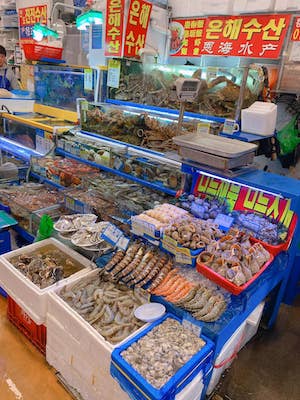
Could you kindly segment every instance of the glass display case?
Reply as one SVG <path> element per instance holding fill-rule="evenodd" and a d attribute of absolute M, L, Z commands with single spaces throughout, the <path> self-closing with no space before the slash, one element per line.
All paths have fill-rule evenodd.
<path fill-rule="evenodd" d="M 98 78 L 98 74 L 96 69 L 88 69 L 77 67 L 73 67 L 49 65 L 36 65 L 34 73 L 35 79 L 35 88 L 36 102 L 45 105 L 73 111 L 76 111 L 76 98 L 84 98 L 89 101 L 95 101 L 97 95 L 99 83 Z"/>
<path fill-rule="evenodd" d="M 169 113 L 143 109 L 135 107 L 123 106 L 122 107 L 105 103 L 98 103 L 80 102 L 81 112 L 81 127 L 83 131 L 100 134 L 115 140 L 124 142 L 135 146 L 139 146 L 159 152 L 165 152 L 175 149 L 172 139 L 176 135 L 197 130 L 197 125 L 201 120 L 191 117 L 185 117 L 182 126 L 182 131 L 178 132 L 177 120 L 178 116 Z M 210 129 L 215 129 L 213 125 Z"/>
<path fill-rule="evenodd" d="M 139 62 L 126 60 L 121 62 L 121 72 L 119 88 L 109 88 L 108 93 L 108 100 L 129 102 L 149 105 L 171 109 L 179 109 L 180 105 L 176 95 L 175 84 L 176 79 L 180 77 L 191 78 L 197 78 L 202 80 L 202 86 L 198 98 L 192 103 L 187 104 L 186 109 L 191 112 L 206 115 L 225 118 L 236 118 L 239 114 L 240 108 L 249 107 L 253 102 L 257 100 L 263 88 L 264 75 L 261 68 L 254 66 L 249 69 L 248 67 L 202 67 L 186 65 L 158 65 L 160 64 L 144 65 Z"/>

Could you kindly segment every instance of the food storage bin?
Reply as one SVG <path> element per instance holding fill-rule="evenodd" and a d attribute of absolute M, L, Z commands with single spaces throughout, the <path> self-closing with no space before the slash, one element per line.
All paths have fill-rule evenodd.
<path fill-rule="evenodd" d="M 111 372 L 114 378 L 118 380 L 119 384 L 126 390 L 132 399 L 139 400 L 146 399 L 157 400 L 176 399 L 185 388 L 200 376 L 204 376 L 211 367 L 214 345 L 209 339 L 202 335 L 200 336 L 206 343 L 201 350 L 192 357 L 183 367 L 179 368 L 175 374 L 159 389 L 155 388 L 130 365 L 122 356 L 122 352 L 147 334 L 155 327 L 160 324 L 168 318 L 171 318 L 180 321 L 181 320 L 171 314 L 164 314 L 166 315 L 153 323 L 146 329 L 112 351 L 111 368 Z M 198 398 L 200 398 L 201 393 L 198 393 Z"/>
<path fill-rule="evenodd" d="M 72 250 L 55 239 L 50 238 L 10 252 L 0 257 L 0 284 L 8 294 L 33 320 L 36 324 L 40 325 L 45 323 L 48 304 L 48 296 L 51 291 L 69 282 L 71 282 L 79 276 L 85 275 L 89 271 L 95 266 L 92 262 Z M 70 258 L 75 265 L 77 271 L 52 285 L 42 289 L 36 285 L 29 279 L 24 276 L 10 261 L 13 257 L 21 255 L 31 255 L 35 252 L 42 252 L 46 253 L 50 249 L 56 249 L 65 255 L 66 259 Z"/>
<path fill-rule="evenodd" d="M 248 108 L 242 109 L 241 114 L 241 127 L 242 131 L 255 134 L 262 136 L 270 136 L 275 133 L 277 114 L 277 105 L 273 103 L 261 102 L 255 102 Z"/>

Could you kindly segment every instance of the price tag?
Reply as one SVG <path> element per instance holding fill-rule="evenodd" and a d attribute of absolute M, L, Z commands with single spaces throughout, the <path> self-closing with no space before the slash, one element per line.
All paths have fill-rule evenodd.
<path fill-rule="evenodd" d="M 87 90 L 92 91 L 93 89 L 93 70 L 90 68 L 86 68 L 88 69 L 84 69 L 84 90 Z"/>
<path fill-rule="evenodd" d="M 210 81 L 216 78 L 218 73 L 218 67 L 207 67 L 206 78 L 207 81 Z"/>
<path fill-rule="evenodd" d="M 122 231 L 118 227 L 113 224 L 109 223 L 102 233 L 101 231 L 100 237 L 109 243 L 114 246 L 116 246 L 124 250 L 126 250 L 128 246 L 129 240 L 129 239 L 125 237 Z"/>
<path fill-rule="evenodd" d="M 186 314 L 183 319 L 182 322 L 182 326 L 187 329 L 193 333 L 198 337 L 200 337 L 202 329 L 201 326 L 195 324 L 191 319 L 191 317 L 188 317 L 190 316 Z"/>
<path fill-rule="evenodd" d="M 116 244 L 117 247 L 125 251 L 127 250 L 129 242 L 130 241 L 129 238 L 128 238 L 123 235 L 121 238 L 120 236 L 120 238 Z"/>
<path fill-rule="evenodd" d="M 235 120 L 230 119 L 226 119 L 224 123 L 223 129 L 222 132 L 226 134 L 232 135 L 235 132 L 239 131 L 239 126 L 236 122 Z"/>
<path fill-rule="evenodd" d="M 219 213 L 221 214 L 218 214 L 214 221 L 214 223 L 218 225 L 220 229 L 224 230 L 225 231 L 229 230 L 229 229 L 233 223 L 234 219 L 233 217 L 223 214 Z"/>
<path fill-rule="evenodd" d="M 164 236 L 162 241 L 162 245 L 164 249 L 168 251 L 172 254 L 176 254 L 177 245 L 177 241 L 172 238 L 168 236 Z"/>
<path fill-rule="evenodd" d="M 207 123 L 201 122 L 197 124 L 197 133 L 200 134 L 209 134 L 210 132 L 210 124 L 209 122 Z"/>
<path fill-rule="evenodd" d="M 114 60 L 110 59 L 108 63 L 108 69 L 107 82 L 107 86 L 115 88 L 119 88 L 120 74 L 120 69 L 121 65 L 119 60 Z"/>

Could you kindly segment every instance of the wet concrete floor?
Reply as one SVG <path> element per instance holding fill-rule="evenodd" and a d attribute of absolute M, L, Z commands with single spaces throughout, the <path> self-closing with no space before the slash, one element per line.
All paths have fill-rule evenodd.
<path fill-rule="evenodd" d="M 275 328 L 268 331 L 262 331 L 241 351 L 222 381 L 214 400 L 300 400 L 300 299 L 293 307 L 282 305 Z M 25 337 L 6 319 L 6 300 L 0 296 L 0 400 L 71 400 L 71 397 L 57 381 L 52 368 L 46 363 L 45 359 Z"/>
<path fill-rule="evenodd" d="M 6 300 L 0 296 L 0 400 L 71 400 L 71 397 L 57 381 L 53 370 L 46 362 L 45 358 L 8 320 L 6 316 Z"/>
<path fill-rule="evenodd" d="M 222 381 L 219 389 L 216 393 L 221 397 L 215 396 L 214 400 L 300 400 L 300 297 L 293 307 L 284 305 L 281 306 L 277 321 L 273 329 L 266 331 L 260 330 L 256 336 L 243 348 Z"/>

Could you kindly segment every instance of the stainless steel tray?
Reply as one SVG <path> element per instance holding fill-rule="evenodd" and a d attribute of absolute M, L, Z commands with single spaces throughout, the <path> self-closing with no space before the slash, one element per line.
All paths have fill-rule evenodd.
<path fill-rule="evenodd" d="M 179 136 L 173 138 L 174 143 L 183 148 L 187 148 L 196 151 L 207 153 L 207 157 L 210 154 L 215 156 L 227 158 L 236 158 L 249 153 L 254 153 L 257 148 L 257 145 L 250 143 L 244 142 L 234 139 L 226 138 L 209 134 L 199 134 L 195 132 L 190 134 Z"/>

